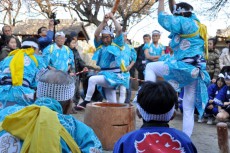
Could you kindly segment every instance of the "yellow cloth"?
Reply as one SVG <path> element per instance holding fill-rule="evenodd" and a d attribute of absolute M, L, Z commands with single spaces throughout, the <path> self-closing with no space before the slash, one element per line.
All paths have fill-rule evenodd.
<path fill-rule="evenodd" d="M 38 66 L 38 62 L 34 55 L 34 50 L 33 48 L 30 48 L 26 49 L 18 49 L 11 52 L 10 52 L 8 56 L 13 56 L 13 57 L 10 63 L 10 68 L 12 81 L 12 85 L 15 86 L 21 86 L 23 83 L 24 67 L 24 54 L 26 54 L 35 62 L 36 66 Z"/>
<path fill-rule="evenodd" d="M 207 29 L 206 25 L 203 24 L 197 21 L 195 22 L 197 23 L 199 27 L 197 31 L 195 33 L 189 34 L 179 35 L 183 38 L 191 38 L 197 35 L 198 34 L 200 34 L 201 38 L 203 39 L 205 44 L 204 43 L 205 49 L 205 58 L 208 59 L 208 54 L 209 56 L 208 49 L 208 38 Z"/>
<path fill-rule="evenodd" d="M 127 68 L 126 68 L 124 60 L 121 60 L 121 63 L 120 68 L 122 72 L 126 72 L 127 70 Z"/>
<path fill-rule="evenodd" d="M 73 153 L 79 153 L 81 152 L 77 144 L 63 126 L 61 125 L 57 116 L 57 113 L 44 106 L 31 105 L 15 113 L 10 115 L 5 118 L 2 124 L 2 128 L 16 137 L 24 141 L 21 149 L 21 153 L 62 153 L 60 141 L 60 136 L 64 139 Z"/>
<path fill-rule="evenodd" d="M 112 42 L 111 45 L 111 46 L 115 46 L 118 47 L 121 51 L 125 48 L 123 47 L 125 46 L 121 47 L 116 44 Z M 102 48 L 103 45 L 100 45 L 100 46 L 95 49 L 98 50 L 101 48 Z"/>
<path fill-rule="evenodd" d="M 207 29 L 206 25 L 202 24 L 199 22 L 197 22 L 199 26 L 200 31 L 199 29 L 199 31 L 200 35 L 204 41 L 205 43 L 205 51 L 206 55 L 205 53 L 206 57 L 204 58 L 208 59 L 208 38 Z"/>

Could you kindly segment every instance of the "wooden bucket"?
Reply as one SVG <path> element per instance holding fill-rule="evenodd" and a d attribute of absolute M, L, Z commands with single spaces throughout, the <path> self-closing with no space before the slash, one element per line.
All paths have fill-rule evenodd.
<path fill-rule="evenodd" d="M 84 122 L 93 129 L 96 134 L 101 142 L 103 147 L 103 149 L 108 150 L 113 150 L 113 149 L 115 142 L 125 134 L 131 131 L 135 130 L 135 108 L 133 105 L 127 104 L 111 103 L 101 102 L 98 102 L 94 103 L 88 103 L 85 111 Z"/>

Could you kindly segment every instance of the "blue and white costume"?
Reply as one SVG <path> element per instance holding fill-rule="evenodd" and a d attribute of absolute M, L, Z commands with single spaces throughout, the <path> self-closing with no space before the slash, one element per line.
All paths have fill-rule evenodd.
<path fill-rule="evenodd" d="M 136 62 L 137 57 L 136 52 L 132 46 L 127 44 L 126 42 L 124 48 L 121 53 L 122 58 L 124 61 L 126 67 L 128 67 L 131 63 L 132 62 Z M 131 93 L 130 84 L 131 80 L 130 79 L 128 88 L 124 86 L 120 86 L 120 92 L 119 103 L 124 103 L 126 100 L 126 102 L 130 101 Z M 126 96 L 126 91 L 128 92 L 127 98 L 126 98 L 125 94 Z M 128 73 L 130 76 L 130 72 L 125 72 Z"/>
<path fill-rule="evenodd" d="M 95 39 L 95 46 L 97 49 L 92 58 L 92 60 L 95 60 L 97 65 L 101 68 L 101 70 L 98 74 L 97 76 L 91 76 L 89 80 L 89 84 L 85 100 L 90 101 L 95 90 L 95 86 L 98 85 L 104 88 L 103 92 L 107 101 L 112 102 L 117 102 L 116 95 L 116 90 L 115 90 L 118 86 L 122 85 L 128 88 L 129 86 L 129 77 L 130 77 L 129 73 L 125 72 L 121 72 L 120 66 L 121 66 L 122 57 L 121 53 L 122 49 L 123 51 L 124 41 L 122 33 L 121 35 L 115 37 L 111 45 L 105 46 L 102 43 L 102 41 L 98 42 Z"/>
<path fill-rule="evenodd" d="M 46 47 L 43 51 L 42 55 L 46 65 L 49 66 L 53 67 L 58 70 L 60 70 L 66 72 L 68 71 L 68 67 L 70 64 L 73 68 L 74 66 L 74 56 L 72 50 L 68 47 L 64 45 L 60 49 L 55 43 Z"/>
<path fill-rule="evenodd" d="M 57 116 L 60 122 L 72 137 L 79 147 L 82 153 L 90 153 L 88 152 L 97 153 L 101 153 L 102 151 L 102 146 L 100 142 L 95 134 L 92 129 L 83 123 L 75 119 L 73 116 L 69 115 L 64 115 L 62 111 L 62 107 L 59 102 L 53 99 L 49 98 L 40 98 L 36 100 L 34 104 L 40 106 L 44 106 L 56 112 L 57 112 Z M 0 142 L 4 144 L 6 140 L 8 140 L 9 146 L 5 148 L 3 147 L 0 148 L 1 152 L 5 149 L 6 152 L 13 152 L 14 149 L 17 149 L 19 153 L 21 149 L 23 144 L 23 141 L 13 136 L 9 133 L 4 130 L 0 131 Z M 5 108 L 4 110 L 0 111 L 0 122 L 2 122 L 5 118 L 5 117 L 9 115 L 17 112 L 24 108 L 24 106 L 15 105 Z M 68 153 L 72 151 L 70 149 L 62 137 L 60 141 L 61 145 L 61 149 L 63 153 Z"/>
<path fill-rule="evenodd" d="M 219 91 L 219 92 L 216 97 L 215 99 L 214 97 L 214 101 L 213 103 L 217 105 L 222 107 L 229 115 L 230 113 L 230 105 L 225 106 L 224 103 L 225 102 L 230 102 L 230 87 L 226 85 Z"/>
<path fill-rule="evenodd" d="M 211 84 L 208 88 L 208 92 L 209 100 L 214 100 L 215 96 L 216 97 L 221 89 L 220 90 L 218 86 L 216 85 L 218 84 Z M 206 113 L 209 114 L 217 115 L 218 111 L 218 106 L 215 101 L 213 102 L 215 103 L 208 103 L 205 110 Z M 211 110 L 207 108 L 209 105 L 213 105 L 213 109 L 211 109 Z"/>
<path fill-rule="evenodd" d="M 125 65 L 126 67 L 129 66 L 132 61 L 135 62 L 136 62 L 137 56 L 135 49 L 130 45 L 126 43 L 125 42 L 124 48 L 121 53 L 121 55 L 124 61 L 125 61 Z"/>
<path fill-rule="evenodd" d="M 165 46 L 161 45 L 163 44 L 158 44 L 158 46 L 154 45 L 156 44 L 150 43 L 151 44 L 146 43 L 143 48 L 144 52 L 146 50 L 148 50 L 149 55 L 152 56 L 162 56 L 162 51 L 166 50 L 165 49 Z M 150 62 L 154 62 L 147 59 L 146 60 L 146 64 Z"/>
<path fill-rule="evenodd" d="M 194 107 L 195 105 L 201 117 L 203 115 L 205 107 L 208 101 L 207 87 L 210 82 L 210 77 L 206 70 L 206 65 L 205 61 L 203 57 L 204 53 L 204 40 L 200 37 L 199 33 L 193 37 L 182 37 L 180 34 L 186 35 L 195 33 L 199 28 L 196 21 L 199 21 L 193 13 L 191 17 L 175 16 L 169 15 L 161 11 L 158 16 L 158 21 L 161 26 L 171 33 L 169 37 L 173 40 L 170 42 L 170 46 L 174 52 L 174 56 L 175 60 L 155 62 L 149 63 L 146 67 L 146 71 L 145 80 L 156 81 L 156 76 L 161 76 L 166 80 L 173 86 L 175 90 L 178 90 L 184 86 L 184 93 L 185 91 L 183 105 L 184 111 L 183 116 L 183 131 L 189 136 L 191 136 L 194 124 Z"/>
<path fill-rule="evenodd" d="M 122 34 L 114 38 L 113 42 L 111 45 L 107 46 L 102 45 L 102 41 L 100 42 L 94 42 L 97 49 L 92 58 L 92 60 L 95 60 L 97 64 L 101 69 L 101 71 L 97 74 L 100 75 L 104 75 L 106 80 L 109 84 L 111 86 L 115 88 L 121 85 L 123 85 L 126 87 L 130 86 L 129 85 L 129 80 L 128 82 L 129 77 L 129 73 L 122 73 L 120 69 L 121 61 L 123 58 L 121 53 L 123 49 L 124 43 L 123 35 Z"/>
<path fill-rule="evenodd" d="M 159 59 L 159 61 L 170 61 L 175 60 L 174 55 L 166 54 L 162 55 Z"/>
<path fill-rule="evenodd" d="M 38 63 L 38 66 L 36 66 L 35 62 L 27 55 L 25 53 L 24 58 L 23 82 L 22 86 L 13 86 L 12 83 L 12 77 L 10 69 L 10 64 L 14 56 L 9 56 L 7 57 L 1 62 L 0 71 L 0 110 L 8 106 L 16 104 L 20 105 L 25 106 L 32 104 L 34 101 L 34 94 L 35 92 L 33 88 L 36 88 L 37 84 L 35 79 L 36 77 L 37 72 L 41 69 L 47 67 L 44 63 L 42 57 L 41 59 L 38 55 L 34 55 Z"/>
<path fill-rule="evenodd" d="M 187 135 L 180 131 L 172 128 L 166 127 L 159 127 L 150 126 L 146 127 L 143 127 L 140 129 L 129 133 L 124 136 L 117 141 L 114 147 L 113 153 L 132 153 L 136 152 L 147 153 L 153 152 L 151 153 L 158 152 L 163 152 L 167 153 L 174 152 L 183 153 L 181 152 L 192 153 L 197 153 L 197 151 L 194 145 L 191 141 Z"/>
<path fill-rule="evenodd" d="M 214 104 L 215 104 L 219 106 L 224 106 L 224 102 L 229 102 L 230 100 L 230 91 L 229 86 L 225 85 L 218 93 L 214 99 Z"/>

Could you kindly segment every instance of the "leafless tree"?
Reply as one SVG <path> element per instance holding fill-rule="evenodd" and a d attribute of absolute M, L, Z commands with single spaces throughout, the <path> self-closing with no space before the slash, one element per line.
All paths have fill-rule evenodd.
<path fill-rule="evenodd" d="M 0 12 L 4 14 L 4 16 L 2 20 L 2 21 L 4 24 L 8 24 L 14 26 L 15 26 L 15 25 L 18 21 L 15 19 L 18 17 L 20 9 L 21 9 L 22 4 L 22 0 L 1 0 L 0 3 Z"/>
<path fill-rule="evenodd" d="M 49 18 L 51 14 L 55 11 L 55 8 L 56 10 L 58 6 L 57 4 L 61 3 L 57 0 L 27 0 L 27 4 L 28 8 L 31 12 L 33 10 L 35 11 L 39 14 L 45 16 L 43 17 Z"/>
<path fill-rule="evenodd" d="M 70 0 L 68 6 L 66 7 L 68 7 L 74 11 L 75 11 L 81 21 L 90 23 L 94 24 L 98 26 L 100 23 L 100 21 L 98 19 L 98 15 L 100 8 L 104 5 L 103 0 Z"/>
<path fill-rule="evenodd" d="M 117 11 L 118 11 L 120 17 L 122 22 L 123 31 L 126 31 L 128 27 L 130 24 L 134 24 L 140 22 L 142 16 L 150 14 L 150 9 L 156 1 L 154 0 L 124 0 L 122 1 L 121 1 Z M 107 0 L 107 3 L 105 3 L 105 6 L 110 7 L 112 7 L 114 2 L 114 0 Z"/>
<path fill-rule="evenodd" d="M 81 21 L 91 23 L 97 26 L 102 22 L 98 19 L 98 12 L 103 10 L 104 14 L 105 13 L 110 11 L 114 4 L 114 0 L 70 0 L 68 4 L 65 3 L 63 6 L 69 8 L 75 12 L 78 16 Z M 149 13 L 149 10 L 153 4 L 154 4 L 155 0 L 124 0 L 120 2 L 117 12 L 118 12 L 117 17 L 118 18 L 120 17 L 122 21 L 123 29 L 125 31 L 130 22 L 134 23 L 139 21 L 140 17 Z"/>
<path fill-rule="evenodd" d="M 202 9 L 201 9 L 203 13 L 205 9 L 206 10 L 204 14 L 208 17 L 211 18 L 215 18 L 219 17 L 220 14 L 223 15 L 223 12 L 228 17 L 230 14 L 229 9 L 228 9 L 230 6 L 230 1 L 228 0 L 204 0 L 199 3 L 203 3 L 201 5 Z"/>

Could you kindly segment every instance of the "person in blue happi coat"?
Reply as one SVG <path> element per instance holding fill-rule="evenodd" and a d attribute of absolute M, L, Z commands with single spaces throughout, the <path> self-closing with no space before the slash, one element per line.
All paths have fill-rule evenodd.
<path fill-rule="evenodd" d="M 38 73 L 38 85 L 36 97 L 37 98 L 34 104 L 29 106 L 22 106 L 18 105 L 10 106 L 0 111 L 0 144 L 8 144 L 7 146 L 3 145 L 0 149 L 0 152 L 34 152 L 41 153 L 48 152 L 67 153 L 71 152 L 76 153 L 102 153 L 102 147 L 101 143 L 92 129 L 71 115 L 69 115 L 72 107 L 72 102 L 71 100 L 74 94 L 75 83 L 73 78 L 65 72 L 58 70 L 52 70 L 44 69 Z"/>
<path fill-rule="evenodd" d="M 199 118 L 203 115 L 205 107 L 208 101 L 208 96 L 207 87 L 210 83 L 210 79 L 209 75 L 206 70 L 206 63 L 204 57 L 204 53 L 208 53 L 207 46 L 207 37 L 206 28 L 200 21 L 193 12 L 193 8 L 189 3 L 181 2 L 176 4 L 174 0 L 169 0 L 169 6 L 171 11 L 174 15 L 170 15 L 164 11 L 164 0 L 159 0 L 158 15 L 158 21 L 161 26 L 165 29 L 170 32 L 169 38 L 171 38 L 170 46 L 174 53 L 174 60 L 162 61 L 148 63 L 145 70 L 145 81 L 156 81 L 157 76 L 162 77 L 170 83 L 177 91 L 183 87 L 184 87 L 183 110 L 183 131 L 190 137 L 192 133 L 194 125 L 194 115 L 193 115 L 195 107 L 196 107 L 199 113 Z"/>
<path fill-rule="evenodd" d="M 137 115 L 143 119 L 143 124 L 140 129 L 131 132 L 126 134 L 119 139 L 115 144 L 113 152 L 116 153 L 135 153 L 139 152 L 144 153 L 171 153 L 176 152 L 180 153 L 184 152 L 189 153 L 197 153 L 196 148 L 188 136 L 183 132 L 173 128 L 170 128 L 168 123 L 173 117 L 175 109 L 175 104 L 177 101 L 177 96 L 176 92 L 170 84 L 164 81 L 160 82 L 154 82 L 148 81 L 142 84 L 142 88 L 139 90 L 137 98 Z"/>
<path fill-rule="evenodd" d="M 145 54 L 146 64 L 152 62 L 158 61 L 161 56 L 165 54 L 165 46 L 163 46 L 163 45 L 159 43 L 160 35 L 161 37 L 161 32 L 158 30 L 154 30 L 152 33 L 152 43 L 146 43 L 143 48 Z"/>
<path fill-rule="evenodd" d="M 129 77 L 130 77 L 129 73 L 121 69 L 125 67 L 124 62 L 122 65 L 122 55 L 121 53 L 123 49 L 124 44 L 124 40 L 122 32 L 122 29 L 120 25 L 112 13 L 109 13 L 104 16 L 104 19 L 98 27 L 95 32 L 95 38 L 94 42 L 95 44 L 96 50 L 91 60 L 95 60 L 97 65 L 101 68 L 101 71 L 95 76 L 91 76 L 89 79 L 88 87 L 85 99 L 82 103 L 78 105 L 79 110 L 84 109 L 86 106 L 91 100 L 93 94 L 95 90 L 96 85 L 103 87 L 102 91 L 102 95 L 103 93 L 105 100 L 106 98 L 108 102 L 117 102 L 116 93 L 116 88 L 122 85 L 126 87 L 127 89 L 129 86 Z M 116 35 L 114 38 L 112 29 L 108 26 L 107 27 L 107 23 L 110 19 L 112 20 L 115 26 L 116 30 Z"/>
<path fill-rule="evenodd" d="M 25 106 L 29 105 L 33 103 L 35 99 L 34 98 L 35 90 L 37 86 L 36 75 L 38 71 L 46 67 L 46 66 L 43 61 L 44 60 L 34 53 L 39 50 L 38 41 L 34 38 L 28 38 L 23 41 L 21 49 L 17 49 L 9 53 L 9 54 L 2 62 L 1 60 L 0 69 L 0 109 L 16 104 L 20 105 Z"/>
<path fill-rule="evenodd" d="M 225 121 L 229 119 L 230 113 L 230 71 L 229 67 L 228 67 L 226 72 L 224 72 L 224 76 L 226 85 L 220 90 L 216 96 L 211 102 L 211 104 L 216 105 L 219 107 L 218 112 L 216 116 L 216 118 L 220 121 Z"/>
<path fill-rule="evenodd" d="M 62 31 L 55 33 L 55 43 L 52 44 L 48 46 L 44 49 L 42 53 L 45 64 L 47 65 L 49 69 L 54 70 L 62 70 L 62 71 L 67 73 L 70 72 L 71 66 L 73 69 L 74 65 L 74 55 L 72 51 L 69 47 L 64 45 L 65 41 L 65 35 Z"/>
<path fill-rule="evenodd" d="M 122 58 L 124 61 L 125 65 L 127 69 L 126 73 L 132 73 L 130 72 L 134 65 L 136 61 L 137 57 L 136 51 L 135 50 L 131 45 L 127 37 L 128 32 L 124 32 L 123 35 L 124 35 L 124 39 L 125 43 L 124 48 L 121 53 L 122 54 Z M 129 87 L 127 88 L 124 86 L 120 86 L 120 92 L 119 103 L 129 103 L 130 101 L 132 89 L 131 84 L 131 80 L 130 78 Z"/>

